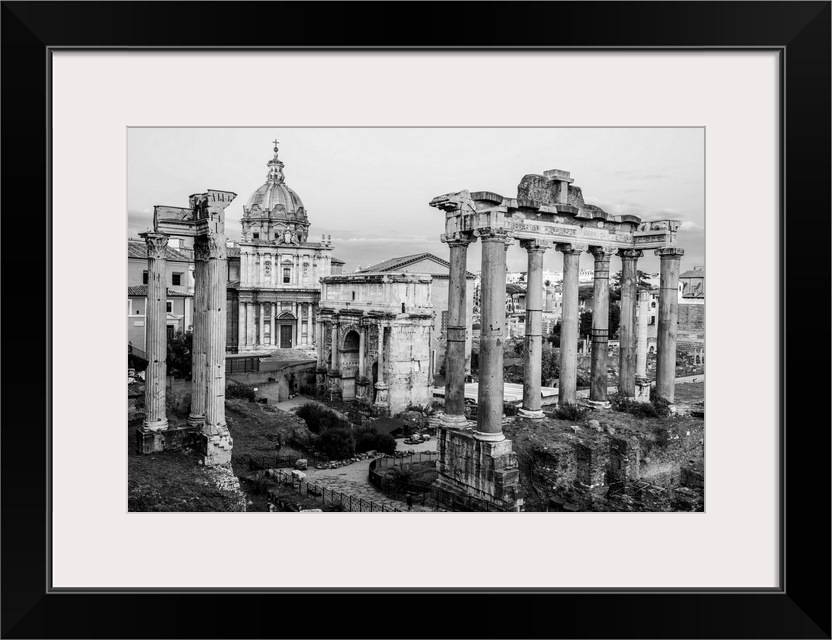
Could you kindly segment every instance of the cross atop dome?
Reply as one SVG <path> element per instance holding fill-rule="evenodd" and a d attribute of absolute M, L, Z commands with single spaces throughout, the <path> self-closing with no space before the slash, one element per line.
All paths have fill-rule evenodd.
<path fill-rule="evenodd" d="M 273 142 L 274 146 L 274 158 L 267 163 L 270 169 L 267 179 L 268 181 L 273 182 L 282 183 L 284 179 L 283 169 L 284 165 L 278 158 L 278 142 L 276 138 Z"/>

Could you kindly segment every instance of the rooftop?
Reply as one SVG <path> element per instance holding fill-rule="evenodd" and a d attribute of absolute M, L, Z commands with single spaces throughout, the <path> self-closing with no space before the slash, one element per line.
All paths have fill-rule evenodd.
<path fill-rule="evenodd" d="M 147 259 L 147 247 L 144 240 L 128 240 L 128 259 L 132 258 Z M 183 251 L 174 249 L 170 247 L 166 247 L 166 260 L 186 262 L 194 262 L 189 251 Z"/>
<path fill-rule="evenodd" d="M 417 263 L 423 260 L 430 260 L 447 267 L 450 271 L 450 263 L 428 252 L 409 255 L 390 259 L 380 263 L 363 268 L 360 272 L 380 272 L 395 271 L 409 265 Z M 477 277 L 472 273 L 466 271 L 467 277 L 470 279 Z"/>

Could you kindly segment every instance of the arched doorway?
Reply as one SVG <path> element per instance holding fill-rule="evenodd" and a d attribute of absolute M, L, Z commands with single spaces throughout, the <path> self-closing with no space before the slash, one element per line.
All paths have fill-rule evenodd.
<path fill-rule="evenodd" d="M 353 400 L 355 397 L 355 379 L 358 375 L 359 361 L 359 352 L 360 338 L 356 330 L 349 330 L 344 337 L 340 360 L 341 362 L 342 396 L 344 400 Z"/>

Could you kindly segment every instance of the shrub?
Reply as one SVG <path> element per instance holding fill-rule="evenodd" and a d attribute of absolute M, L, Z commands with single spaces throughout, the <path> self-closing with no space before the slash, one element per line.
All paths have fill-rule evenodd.
<path fill-rule="evenodd" d="M 322 433 L 330 429 L 337 428 L 350 428 L 349 422 L 340 417 L 339 415 L 327 408 L 316 404 L 311 403 L 303 405 L 296 411 L 296 415 L 305 421 L 309 430 L 315 433 Z"/>
<path fill-rule="evenodd" d="M 355 441 L 351 432 L 348 428 L 338 427 L 328 428 L 320 435 L 317 444 L 318 448 L 327 456 L 332 459 L 343 459 L 351 457 L 355 454 Z"/>
<path fill-rule="evenodd" d="M 255 393 L 252 387 L 250 387 L 236 383 L 229 380 L 226 384 L 225 394 L 226 398 L 233 399 L 246 399 L 250 401 L 255 401 Z"/>
<path fill-rule="evenodd" d="M 504 404 L 503 411 L 505 415 L 510 417 L 512 416 L 516 416 L 518 412 L 518 407 L 514 405 L 508 404 Z"/>
<path fill-rule="evenodd" d="M 669 408 L 669 404 L 666 400 L 653 395 L 651 390 L 651 398 L 650 402 L 638 402 L 619 394 L 613 394 L 609 398 L 612 408 L 617 411 L 625 412 L 640 418 L 662 418 L 667 417 L 670 413 Z"/>
<path fill-rule="evenodd" d="M 575 404 L 568 404 L 558 407 L 552 414 L 553 418 L 575 422 L 581 422 L 587 417 L 588 409 Z"/>
<path fill-rule="evenodd" d="M 388 433 L 383 433 L 372 427 L 363 427 L 355 431 L 355 450 L 358 452 L 364 452 L 373 450 L 392 455 L 396 449 L 396 442 L 394 437 Z"/>

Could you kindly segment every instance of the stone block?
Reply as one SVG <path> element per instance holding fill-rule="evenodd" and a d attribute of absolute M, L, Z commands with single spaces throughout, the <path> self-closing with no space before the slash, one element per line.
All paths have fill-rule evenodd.
<path fill-rule="evenodd" d="M 308 466 L 307 460 L 302 458 L 295 461 L 295 469 L 302 471 L 303 471 L 307 470 Z"/>
<path fill-rule="evenodd" d="M 306 475 L 306 474 L 299 470 L 296 469 L 291 472 L 292 479 L 296 481 L 305 481 L 307 476 Z"/>

